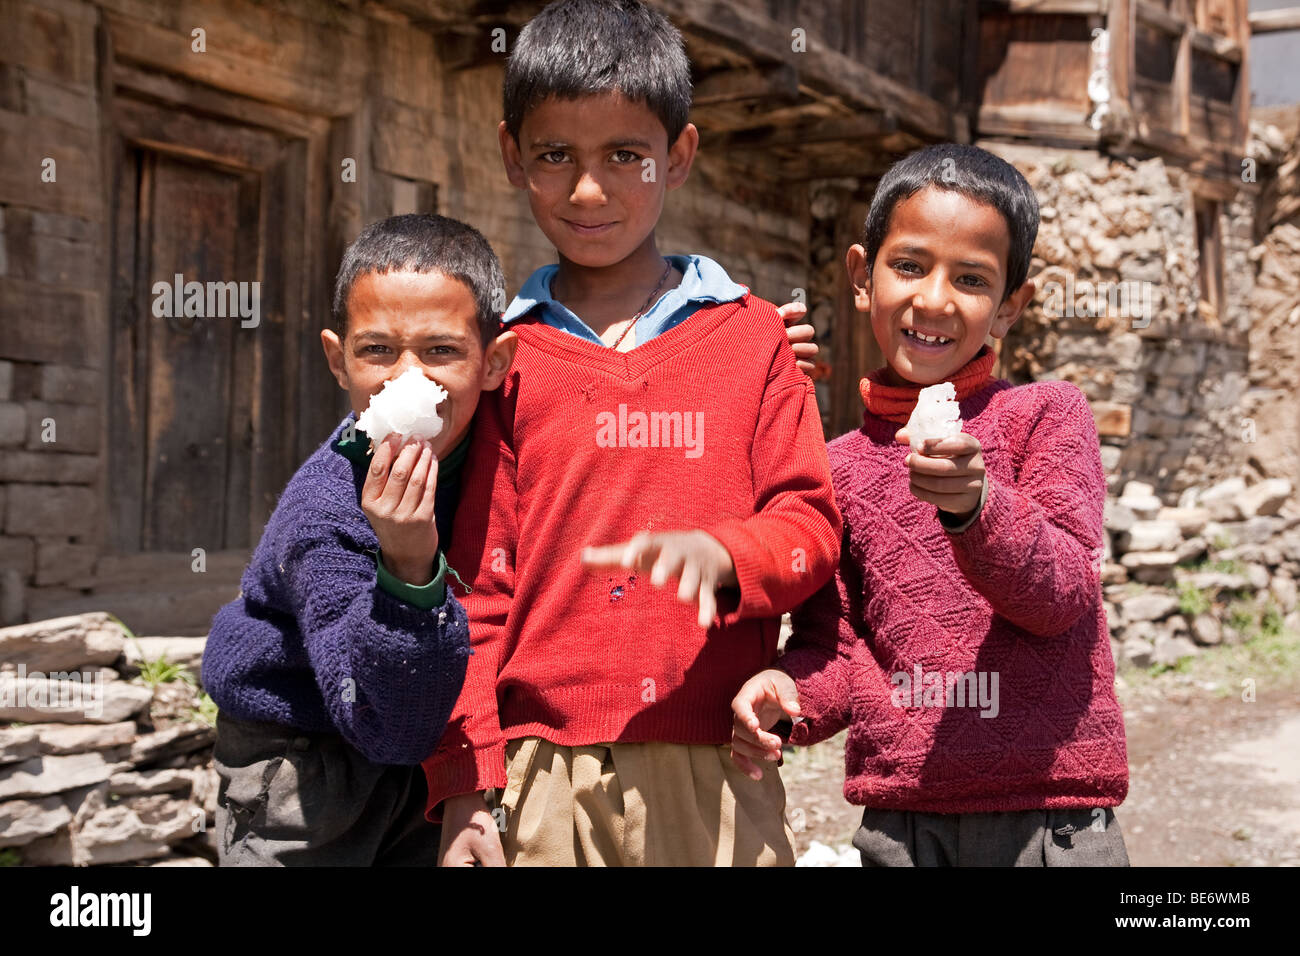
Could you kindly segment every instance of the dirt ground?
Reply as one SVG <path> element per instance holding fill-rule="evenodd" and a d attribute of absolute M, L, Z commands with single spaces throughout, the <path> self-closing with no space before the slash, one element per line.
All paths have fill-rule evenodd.
<path fill-rule="evenodd" d="M 1125 714 L 1130 771 L 1130 792 L 1116 812 L 1133 866 L 1300 866 L 1300 682 L 1291 677 L 1260 681 L 1253 702 L 1243 701 L 1239 680 L 1202 680 L 1188 674 L 1168 673 L 1151 679 L 1142 674 L 1117 686 Z M 847 804 L 843 797 L 843 734 L 819 746 L 787 754 L 782 772 L 797 849 L 801 856 L 814 840 L 839 850 L 849 846 L 862 811 Z"/>

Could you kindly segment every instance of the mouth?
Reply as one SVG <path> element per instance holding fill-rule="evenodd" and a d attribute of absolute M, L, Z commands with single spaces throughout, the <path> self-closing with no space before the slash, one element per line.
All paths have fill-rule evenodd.
<path fill-rule="evenodd" d="M 926 349 L 941 349 L 955 342 L 955 339 L 937 334 L 926 333 L 910 328 L 903 328 L 902 333 L 904 337 L 917 346 Z"/>
<path fill-rule="evenodd" d="M 597 223 L 582 223 L 565 219 L 563 222 L 576 234 L 580 236 L 594 236 L 602 234 L 612 229 L 617 224 L 613 222 Z"/>

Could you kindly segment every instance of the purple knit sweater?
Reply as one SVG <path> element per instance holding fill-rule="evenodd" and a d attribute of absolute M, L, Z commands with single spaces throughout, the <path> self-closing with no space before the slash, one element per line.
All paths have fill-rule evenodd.
<path fill-rule="evenodd" d="M 833 440 L 828 449 L 835 491 L 847 535 L 837 576 L 795 614 L 793 635 L 779 664 L 796 682 L 803 717 L 790 738 L 797 746 L 814 743 L 847 728 L 845 795 L 849 802 L 874 808 L 937 813 L 965 813 L 1116 806 L 1126 796 L 1128 781 L 1123 717 L 1114 689 L 1114 670 L 1099 578 L 1105 484 L 1094 420 L 1084 395 L 1069 382 L 1041 382 L 1015 388 L 999 380 L 959 403 L 965 431 L 980 440 L 989 484 L 988 498 L 973 525 L 958 534 L 944 530 L 935 507 L 911 495 L 905 458 L 909 449 L 893 441 L 899 424 L 866 412 L 862 428 Z"/>
<path fill-rule="evenodd" d="M 307 731 L 338 733 L 374 764 L 414 765 L 435 750 L 463 682 L 469 653 L 468 623 L 463 609 L 447 590 L 443 603 L 426 611 L 394 596 L 377 584 L 377 539 L 359 504 L 368 458 L 357 453 L 350 459 L 337 443 L 350 415 L 299 469 L 285 488 L 243 578 L 241 595 L 216 613 L 201 666 L 204 686 L 221 711 L 237 719 L 272 722 Z M 440 475 L 435 504 L 436 520 L 445 549 L 458 493 L 458 472 Z"/>

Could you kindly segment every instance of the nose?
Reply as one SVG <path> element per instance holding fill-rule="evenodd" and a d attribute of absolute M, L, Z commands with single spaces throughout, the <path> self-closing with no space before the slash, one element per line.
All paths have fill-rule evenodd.
<path fill-rule="evenodd" d="M 955 312 L 955 304 L 948 281 L 942 270 L 936 268 L 931 271 L 917 287 L 912 300 L 913 311 L 923 314 L 932 314 L 939 313 L 945 316 L 952 316 Z"/>
<path fill-rule="evenodd" d="M 411 368 L 422 369 L 423 367 L 414 349 L 403 349 L 399 355 L 394 368 L 394 377 L 399 376 Z"/>
<path fill-rule="evenodd" d="M 590 170 L 583 169 L 579 171 L 578 176 L 571 193 L 571 202 L 578 204 L 604 205 L 606 199 L 602 186 Z"/>

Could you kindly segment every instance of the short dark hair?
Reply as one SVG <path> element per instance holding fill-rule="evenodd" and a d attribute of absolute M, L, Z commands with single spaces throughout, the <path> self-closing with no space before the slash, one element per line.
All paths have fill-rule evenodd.
<path fill-rule="evenodd" d="M 692 94 L 690 69 L 681 34 L 662 13 L 637 0 L 556 0 L 525 25 L 508 60 L 503 95 L 506 128 L 517 142 L 526 113 L 548 98 L 570 99 L 606 93 L 618 93 L 632 101 L 642 103 L 662 121 L 671 146 L 687 124 Z"/>
<path fill-rule="evenodd" d="M 929 187 L 958 192 L 975 201 L 991 206 L 1001 214 L 1007 224 L 1010 240 L 1003 302 L 1026 281 L 1039 224 L 1039 210 L 1036 197 L 1024 176 L 1009 163 L 990 152 L 975 146 L 959 144 L 935 144 L 914 152 L 892 166 L 882 178 L 874 194 L 864 226 L 863 242 L 869 275 L 873 272 L 875 260 L 888 232 L 892 212 L 898 203 Z"/>
<path fill-rule="evenodd" d="M 394 272 L 439 273 L 464 282 L 476 302 L 478 329 L 482 346 L 486 347 L 498 334 L 505 289 L 503 272 L 498 259 L 487 240 L 474 228 L 457 220 L 437 215 L 405 214 L 386 218 L 367 225 L 345 251 L 335 282 L 332 306 L 335 327 L 340 335 L 345 335 L 348 323 L 348 300 L 355 281 L 365 274 Z"/>

